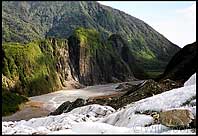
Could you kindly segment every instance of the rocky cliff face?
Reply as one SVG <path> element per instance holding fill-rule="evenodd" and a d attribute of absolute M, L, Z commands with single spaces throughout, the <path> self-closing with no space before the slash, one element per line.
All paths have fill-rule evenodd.
<path fill-rule="evenodd" d="M 77 29 L 76 29 L 73 36 L 72 36 L 68 39 L 69 43 L 69 55 L 71 62 L 71 63 L 74 67 L 75 71 L 74 74 L 77 75 L 79 82 L 86 85 L 90 85 L 99 83 L 104 82 L 125 81 L 129 79 L 134 79 L 134 78 L 133 74 L 128 65 L 124 62 L 122 58 L 114 48 L 114 45 L 110 43 L 103 43 L 98 32 L 92 29 L 89 29 L 79 28 Z"/>
<path fill-rule="evenodd" d="M 60 82 L 63 87 L 72 88 L 78 88 L 82 86 L 79 83 L 77 76 L 74 74 L 73 73 L 75 72 L 74 67 L 74 65 L 72 65 L 69 57 L 69 49 L 68 40 L 62 40 L 62 41 L 52 38 L 48 38 L 49 41 L 53 48 L 53 55 L 55 58 L 55 64 L 56 72 L 59 78 Z"/>

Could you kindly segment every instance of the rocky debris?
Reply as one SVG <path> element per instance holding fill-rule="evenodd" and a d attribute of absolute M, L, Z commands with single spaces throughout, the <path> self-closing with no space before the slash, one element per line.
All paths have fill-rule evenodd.
<path fill-rule="evenodd" d="M 58 115 L 64 112 L 66 108 L 70 106 L 72 102 L 68 101 L 65 102 L 59 106 L 56 110 L 50 113 L 49 115 Z"/>
<path fill-rule="evenodd" d="M 131 83 L 133 82 L 123 82 L 125 83 L 121 83 L 114 89 L 117 89 L 121 91 L 126 91 L 126 89 L 135 88 L 135 87 L 140 85 L 142 83 L 136 84 Z"/>
<path fill-rule="evenodd" d="M 190 110 L 184 109 L 173 109 L 175 110 L 161 111 L 163 112 L 151 111 L 146 111 L 142 112 L 136 111 L 135 114 L 143 114 L 152 116 L 154 120 L 154 122 L 146 126 L 156 125 L 154 124 L 160 124 L 164 125 L 168 127 L 181 129 L 188 128 L 196 128 L 196 116 L 194 116 Z"/>
<path fill-rule="evenodd" d="M 131 103 L 155 95 L 169 90 L 181 86 L 180 84 L 171 80 L 167 80 L 163 82 L 159 83 L 154 81 L 155 80 L 148 80 L 146 81 L 141 83 L 137 85 L 133 85 L 130 83 L 126 83 L 122 84 L 117 88 L 123 88 L 119 91 L 123 92 L 126 91 L 126 93 L 122 95 L 105 97 L 98 98 L 98 97 L 85 100 L 81 99 L 75 101 L 73 102 L 69 102 L 69 101 L 62 104 L 57 110 L 50 114 L 51 115 L 56 115 L 60 114 L 64 112 L 68 112 L 77 107 L 80 107 L 86 105 L 94 104 L 107 105 L 112 107 L 117 110 L 118 109 Z M 76 101 L 80 101 L 80 103 Z M 74 103 L 76 104 L 71 104 Z"/>
<path fill-rule="evenodd" d="M 192 112 L 186 109 L 173 109 L 175 110 L 170 110 L 162 112 L 159 113 L 159 119 L 160 123 L 166 126 L 171 127 L 178 127 L 180 128 L 189 127 L 189 125 L 192 121 L 194 118 L 193 114 L 191 113 Z"/>
<path fill-rule="evenodd" d="M 191 101 L 190 101 L 189 105 L 194 106 L 196 106 L 196 99 L 195 99 Z"/>
<path fill-rule="evenodd" d="M 126 96 L 127 96 L 139 89 L 143 86 L 144 86 L 144 84 L 148 81 L 143 81 L 143 82 L 136 85 L 131 85 L 130 83 L 127 87 L 126 85 L 126 89 L 124 88 L 123 87 L 123 91 L 125 91 L 127 92 L 123 95 Z M 130 85 L 130 86 L 129 87 L 129 85 Z"/>
<path fill-rule="evenodd" d="M 176 88 L 183 87 L 183 84 L 181 82 L 177 82 L 169 79 L 164 79 L 166 80 L 161 80 L 159 83 L 161 87 L 165 90 L 170 90 Z"/>
<path fill-rule="evenodd" d="M 182 87 L 183 85 L 174 81 L 170 80 L 164 80 L 160 82 L 159 83 L 154 81 L 155 80 L 148 80 L 138 85 L 137 86 L 134 90 L 134 87 L 132 90 L 132 88 L 127 91 L 126 94 L 122 95 L 124 96 L 131 99 L 133 98 L 134 101 L 138 101 L 138 100 L 146 98 L 163 92 L 176 88 Z"/>
<path fill-rule="evenodd" d="M 186 128 L 196 128 L 196 116 L 194 116 L 190 110 L 184 109 L 173 109 L 175 110 L 170 110 L 161 112 L 153 111 L 146 111 L 142 112 L 136 111 L 135 114 L 144 114 L 152 116 L 154 121 L 153 123 L 146 125 L 149 126 L 157 124 L 161 124 L 171 128 L 183 129 Z"/>

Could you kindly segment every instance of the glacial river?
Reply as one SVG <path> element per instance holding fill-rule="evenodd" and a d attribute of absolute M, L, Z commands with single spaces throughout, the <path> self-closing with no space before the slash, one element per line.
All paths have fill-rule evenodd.
<path fill-rule="evenodd" d="M 82 98 L 86 99 L 90 97 L 101 96 L 115 94 L 120 92 L 121 91 L 115 88 L 121 83 L 112 83 L 108 84 L 91 86 L 90 86 L 80 89 L 62 90 L 46 94 L 32 97 L 29 97 L 30 101 L 22 105 L 21 110 L 9 116 L 3 117 L 2 116 L 2 121 L 10 121 L 27 120 L 33 118 L 39 117 L 46 116 L 57 108 L 63 103 L 66 101 L 74 101 L 78 98 Z M 137 84 L 139 83 L 143 81 L 133 81 L 133 84 Z"/>

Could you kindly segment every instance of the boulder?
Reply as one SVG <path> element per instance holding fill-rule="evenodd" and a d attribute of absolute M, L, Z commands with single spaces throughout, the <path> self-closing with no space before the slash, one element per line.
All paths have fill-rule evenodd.
<path fill-rule="evenodd" d="M 163 125 L 167 126 L 168 127 L 177 127 L 181 128 L 184 127 L 188 127 L 190 123 L 191 123 L 194 118 L 194 117 L 191 111 L 186 109 L 173 109 L 175 110 L 170 110 L 162 112 L 159 113 L 159 122 Z"/>
<path fill-rule="evenodd" d="M 71 105 L 71 102 L 69 101 L 67 101 L 65 102 L 59 106 L 56 110 L 50 113 L 49 115 L 58 115 L 62 113 L 63 113 L 64 110 Z"/>
<path fill-rule="evenodd" d="M 86 100 L 82 99 L 83 98 L 79 98 L 77 99 L 72 103 L 70 104 L 72 105 L 65 110 L 64 109 L 65 114 L 67 112 L 69 112 L 75 108 L 83 106 L 86 104 Z"/>
<path fill-rule="evenodd" d="M 79 98 L 77 99 L 73 102 L 67 101 L 65 102 L 61 105 L 53 112 L 52 112 L 48 115 L 58 115 L 64 113 L 69 112 L 74 109 L 78 107 L 84 106 L 86 101 L 87 100 L 81 99 L 83 98 Z"/>

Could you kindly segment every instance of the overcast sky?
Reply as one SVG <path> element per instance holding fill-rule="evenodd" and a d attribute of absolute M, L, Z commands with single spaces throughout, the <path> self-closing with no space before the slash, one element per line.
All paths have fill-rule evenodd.
<path fill-rule="evenodd" d="M 176 44 L 181 47 L 185 46 L 185 45 L 193 42 L 196 41 L 196 1 L 175 1 L 171 2 L 167 1 L 123 1 L 98 1 L 99 3 L 118 9 L 127 13 L 142 20 L 147 23 L 156 30 L 163 35 L 172 42 Z"/>

